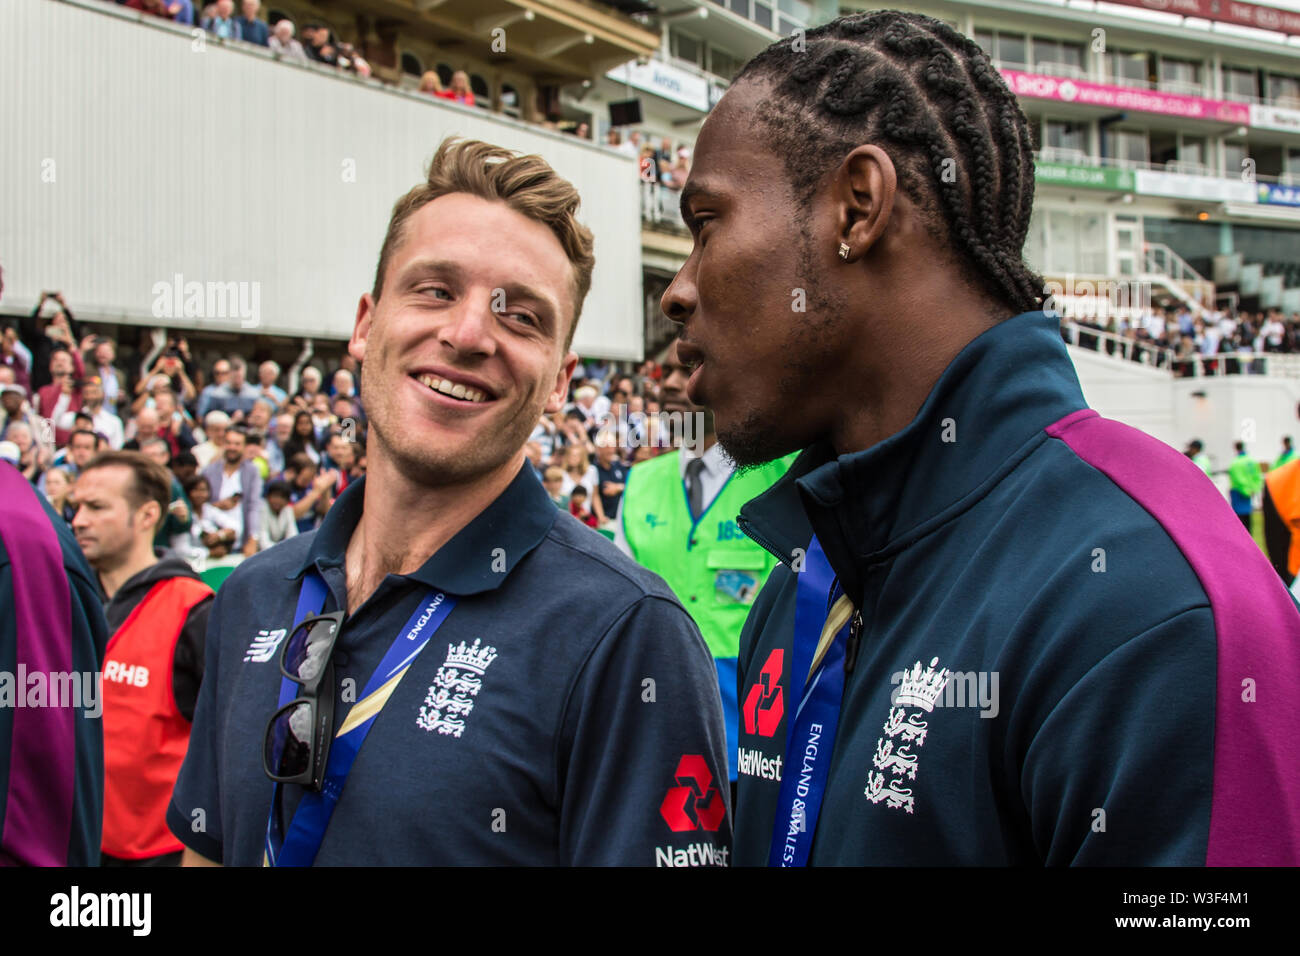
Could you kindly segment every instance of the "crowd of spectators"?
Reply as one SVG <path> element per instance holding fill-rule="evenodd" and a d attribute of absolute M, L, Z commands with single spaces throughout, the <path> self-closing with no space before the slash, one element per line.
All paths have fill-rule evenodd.
<path fill-rule="evenodd" d="M 1159 367 L 1168 367 L 1177 375 L 1263 373 L 1263 362 L 1254 353 L 1300 353 L 1300 313 L 1293 313 L 1289 318 L 1279 309 L 1233 312 L 1217 310 L 1198 316 L 1187 306 L 1175 308 L 1150 308 L 1134 319 L 1112 313 L 1103 319 L 1071 316 L 1068 312 L 1062 316 L 1063 337 L 1079 346 Z M 1070 324 L 1080 327 L 1076 334 L 1069 329 Z M 1088 329 L 1107 335 L 1089 335 Z"/>
<path fill-rule="evenodd" d="M 29 316 L 5 320 L 0 338 L 0 458 L 11 460 L 69 523 L 76 514 L 75 485 L 81 470 L 100 452 L 119 449 L 140 450 L 168 470 L 172 481 L 171 506 L 154 542 L 203 568 L 211 559 L 249 555 L 317 526 L 343 489 L 365 474 L 367 423 L 355 362 L 346 354 L 328 372 L 310 363 L 299 370 L 291 392 L 284 369 L 269 359 L 253 365 L 236 354 L 200 368 L 183 333 L 170 335 L 156 356 L 147 356 L 135 375 L 118 362 L 116 340 L 81 327 L 61 293 L 45 292 Z M 616 515 L 630 465 L 666 450 L 655 434 L 659 369 L 648 361 L 635 374 L 622 375 L 606 362 L 579 367 L 566 408 L 539 421 L 527 445 L 527 460 L 556 503 L 596 529 L 610 524 Z"/>

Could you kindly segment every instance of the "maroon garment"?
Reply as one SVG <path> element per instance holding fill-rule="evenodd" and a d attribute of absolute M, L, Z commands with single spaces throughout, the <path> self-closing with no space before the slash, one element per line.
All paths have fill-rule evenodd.
<path fill-rule="evenodd" d="M 59 401 L 61 390 L 59 383 L 54 382 L 39 389 L 37 393 L 36 410 L 38 415 L 47 418 L 51 418 L 54 409 Z M 62 447 L 66 445 L 73 430 L 60 427 L 55 421 L 55 439 L 56 447 Z M 67 410 L 74 413 L 80 410 L 82 406 L 81 390 L 74 387 L 70 395 Z"/>

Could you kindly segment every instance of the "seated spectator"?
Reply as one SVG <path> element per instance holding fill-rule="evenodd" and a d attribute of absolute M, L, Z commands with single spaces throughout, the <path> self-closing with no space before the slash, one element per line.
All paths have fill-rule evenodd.
<path fill-rule="evenodd" d="M 284 447 L 292 435 L 294 419 L 293 415 L 285 413 L 275 417 L 272 431 L 268 436 L 266 447 L 267 460 L 272 474 L 277 475 L 282 474 L 285 469 L 286 457 L 284 453 Z"/>
<path fill-rule="evenodd" d="M 304 533 L 314 529 L 334 501 L 330 491 L 339 477 L 332 471 L 318 471 L 317 464 L 304 454 L 295 454 L 290 460 L 285 475 L 290 485 L 290 496 L 298 531 Z"/>
<path fill-rule="evenodd" d="M 159 420 L 158 435 L 169 443 L 172 456 L 193 448 L 197 442 L 193 435 L 185 414 L 177 406 L 175 395 L 168 389 L 160 389 L 154 396 L 154 408 Z"/>
<path fill-rule="evenodd" d="M 198 473 L 199 465 L 196 457 L 189 451 L 183 451 L 172 458 L 171 469 L 172 473 L 183 485 L 190 478 Z"/>
<path fill-rule="evenodd" d="M 36 413 L 26 398 L 26 394 L 22 388 L 12 383 L 0 384 L 0 438 L 3 438 L 10 424 L 16 422 L 25 423 L 34 433 L 38 427 Z"/>
<path fill-rule="evenodd" d="M 242 39 L 246 42 L 268 47 L 269 29 L 267 23 L 258 18 L 260 7 L 260 0 L 241 0 L 241 16 L 236 19 Z"/>
<path fill-rule="evenodd" d="M 95 374 L 83 379 L 81 390 L 82 405 L 80 411 L 89 417 L 93 431 L 104 436 L 110 448 L 115 450 L 121 448 L 124 441 L 124 428 L 121 420 L 115 412 L 105 405 L 105 393 L 102 378 Z"/>
<path fill-rule="evenodd" d="M 202 18 L 200 25 L 203 29 L 224 40 L 238 40 L 243 39 L 239 21 L 234 18 L 234 0 L 217 0 L 213 15 Z"/>
<path fill-rule="evenodd" d="M 264 483 L 270 476 L 269 464 L 267 460 L 264 447 L 265 437 L 264 433 L 251 428 L 247 431 L 245 447 L 245 460 L 253 462 L 261 479 Z"/>
<path fill-rule="evenodd" d="M 9 425 L 5 435 L 5 440 L 15 445 L 19 455 L 17 467 L 32 484 L 36 485 L 44 471 L 52 462 L 52 451 L 36 440 L 36 434 L 26 422 L 14 421 Z"/>
<path fill-rule="evenodd" d="M 300 408 L 310 410 L 312 402 L 322 386 L 323 376 L 320 370 L 314 366 L 309 365 L 302 370 L 300 377 L 299 391 L 294 395 L 295 402 Z"/>
<path fill-rule="evenodd" d="M 280 20 L 271 29 L 267 44 L 269 48 L 287 59 L 293 59 L 306 62 L 308 57 L 302 45 L 294 36 L 295 28 L 293 22 L 286 18 Z"/>
<path fill-rule="evenodd" d="M 163 0 L 125 0 L 122 6 L 165 19 L 172 20 L 174 15 L 170 5 Z"/>
<path fill-rule="evenodd" d="M 476 106 L 475 97 L 471 89 L 468 73 L 463 70 L 454 71 L 449 87 L 438 95 L 442 98 L 451 100 L 467 106 Z"/>
<path fill-rule="evenodd" d="M 70 501 L 70 494 L 72 486 L 72 480 L 67 470 L 58 466 L 50 468 L 43 476 L 44 480 L 44 494 L 54 511 L 70 524 L 76 509 Z"/>
<path fill-rule="evenodd" d="M 307 411 L 299 411 L 294 417 L 292 434 L 282 446 L 283 455 L 287 463 L 300 453 L 306 455 L 314 465 L 319 465 L 321 458 L 311 413 Z"/>
<path fill-rule="evenodd" d="M 271 426 L 274 407 L 271 402 L 265 399 L 258 399 L 253 404 L 252 408 L 249 412 L 245 423 L 246 427 L 252 430 L 261 432 L 264 436 Z"/>
<path fill-rule="evenodd" d="M 218 393 L 227 386 L 230 374 L 230 364 L 228 360 L 222 359 L 214 363 L 211 382 L 205 386 L 199 395 L 195 411 L 200 420 L 205 420 L 208 413 L 214 407 L 213 403 Z"/>
<path fill-rule="evenodd" d="M 211 486 L 207 477 L 197 474 L 188 484 L 186 491 L 194 507 L 194 517 L 185 541 L 185 549 L 192 557 L 215 558 L 226 557 L 230 552 L 237 536 L 237 530 L 230 525 L 226 512 L 214 507 L 211 501 Z"/>
<path fill-rule="evenodd" d="M 291 487 L 287 481 L 277 479 L 267 483 L 264 494 L 262 523 L 259 541 L 260 548 L 264 550 L 298 533 L 297 521 L 291 501 Z"/>
<path fill-rule="evenodd" d="M 167 9 L 173 21 L 179 24 L 194 25 L 195 21 L 194 8 L 192 0 L 170 0 L 167 5 Z"/>
<path fill-rule="evenodd" d="M 565 474 L 562 468 L 555 466 L 549 466 L 544 470 L 543 484 L 548 494 L 557 507 L 564 510 L 568 509 L 569 498 L 562 493 Z"/>
<path fill-rule="evenodd" d="M 430 70 L 423 74 L 418 88 L 418 92 L 437 97 L 441 97 L 444 93 L 444 89 L 439 76 L 436 71 Z"/>
<path fill-rule="evenodd" d="M 66 447 L 54 456 L 51 467 L 61 469 L 74 481 L 97 453 L 97 436 L 91 431 L 82 429 L 72 433 Z M 37 483 L 38 490 L 45 492 L 44 481 L 49 472 L 47 471 Z"/>
<path fill-rule="evenodd" d="M 231 424 L 229 416 L 224 412 L 215 410 L 209 412 L 203 419 L 205 440 L 193 446 L 191 450 L 198 462 L 199 468 L 205 468 L 223 449 L 226 430 Z"/>
<path fill-rule="evenodd" d="M 258 388 L 262 397 L 270 402 L 272 412 L 288 401 L 287 393 L 276 384 L 281 372 L 280 366 L 276 362 L 269 360 L 261 363 L 258 367 Z"/>
<path fill-rule="evenodd" d="M 585 486 L 579 485 L 574 486 L 569 496 L 568 510 L 576 519 L 592 528 L 597 528 L 599 524 L 598 518 L 586 507 L 588 496 Z"/>
<path fill-rule="evenodd" d="M 305 51 L 309 59 L 332 66 L 337 66 L 337 57 L 336 48 L 332 41 L 328 28 L 318 24 L 312 23 L 303 27 L 302 32 Z"/>
<path fill-rule="evenodd" d="M 233 356 L 229 361 L 230 374 L 226 384 L 214 391 L 209 403 L 209 408 L 215 408 L 226 412 L 231 418 L 232 423 L 242 423 L 251 410 L 253 405 L 261 396 L 261 390 L 246 380 L 247 363 L 241 357 Z"/>
<path fill-rule="evenodd" d="M 141 444 L 139 450 L 153 461 L 165 469 L 170 480 L 170 498 L 168 511 L 164 519 L 159 522 L 154 539 L 154 546 L 160 548 L 175 548 L 179 542 L 182 546 L 192 520 L 192 509 L 180 481 L 170 470 L 172 460 L 170 448 L 165 439 L 153 438 Z"/>
<path fill-rule="evenodd" d="M 181 402 L 190 402 L 195 399 L 197 392 L 188 374 L 180 347 L 174 344 L 168 346 L 158 358 L 150 370 L 137 385 L 133 408 L 137 409 L 148 403 L 147 399 L 163 384 L 180 398 Z"/>

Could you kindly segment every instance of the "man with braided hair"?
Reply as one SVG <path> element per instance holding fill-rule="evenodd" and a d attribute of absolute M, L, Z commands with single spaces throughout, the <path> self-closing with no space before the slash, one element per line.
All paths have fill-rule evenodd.
<path fill-rule="evenodd" d="M 664 313 L 682 325 L 679 356 L 693 368 L 689 398 L 713 409 L 720 444 L 742 468 L 804 449 L 783 480 L 741 509 L 740 527 L 781 561 L 756 602 L 741 638 L 738 666 L 740 729 L 734 862 L 742 864 L 1074 865 L 1298 864 L 1300 856 L 1300 612 L 1214 486 L 1176 450 L 1088 409 L 1054 317 L 1041 311 L 1042 280 L 1021 259 L 1035 186 L 1031 137 L 1012 93 L 974 42 L 926 16 L 889 11 L 844 18 L 772 45 L 742 70 L 703 126 L 681 204 L 695 247 L 663 298 Z"/>

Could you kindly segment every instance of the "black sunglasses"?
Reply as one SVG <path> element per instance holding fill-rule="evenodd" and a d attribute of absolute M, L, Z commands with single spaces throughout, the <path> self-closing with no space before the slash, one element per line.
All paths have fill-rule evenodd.
<path fill-rule="evenodd" d="M 345 615 L 342 610 L 304 619 L 284 641 L 280 657 L 280 669 L 283 676 L 298 683 L 300 688 L 298 696 L 275 712 L 267 726 L 264 744 L 264 770 L 271 779 L 279 783 L 298 784 L 316 791 L 321 789 L 331 743 L 334 718 L 334 687 L 333 650 Z"/>

